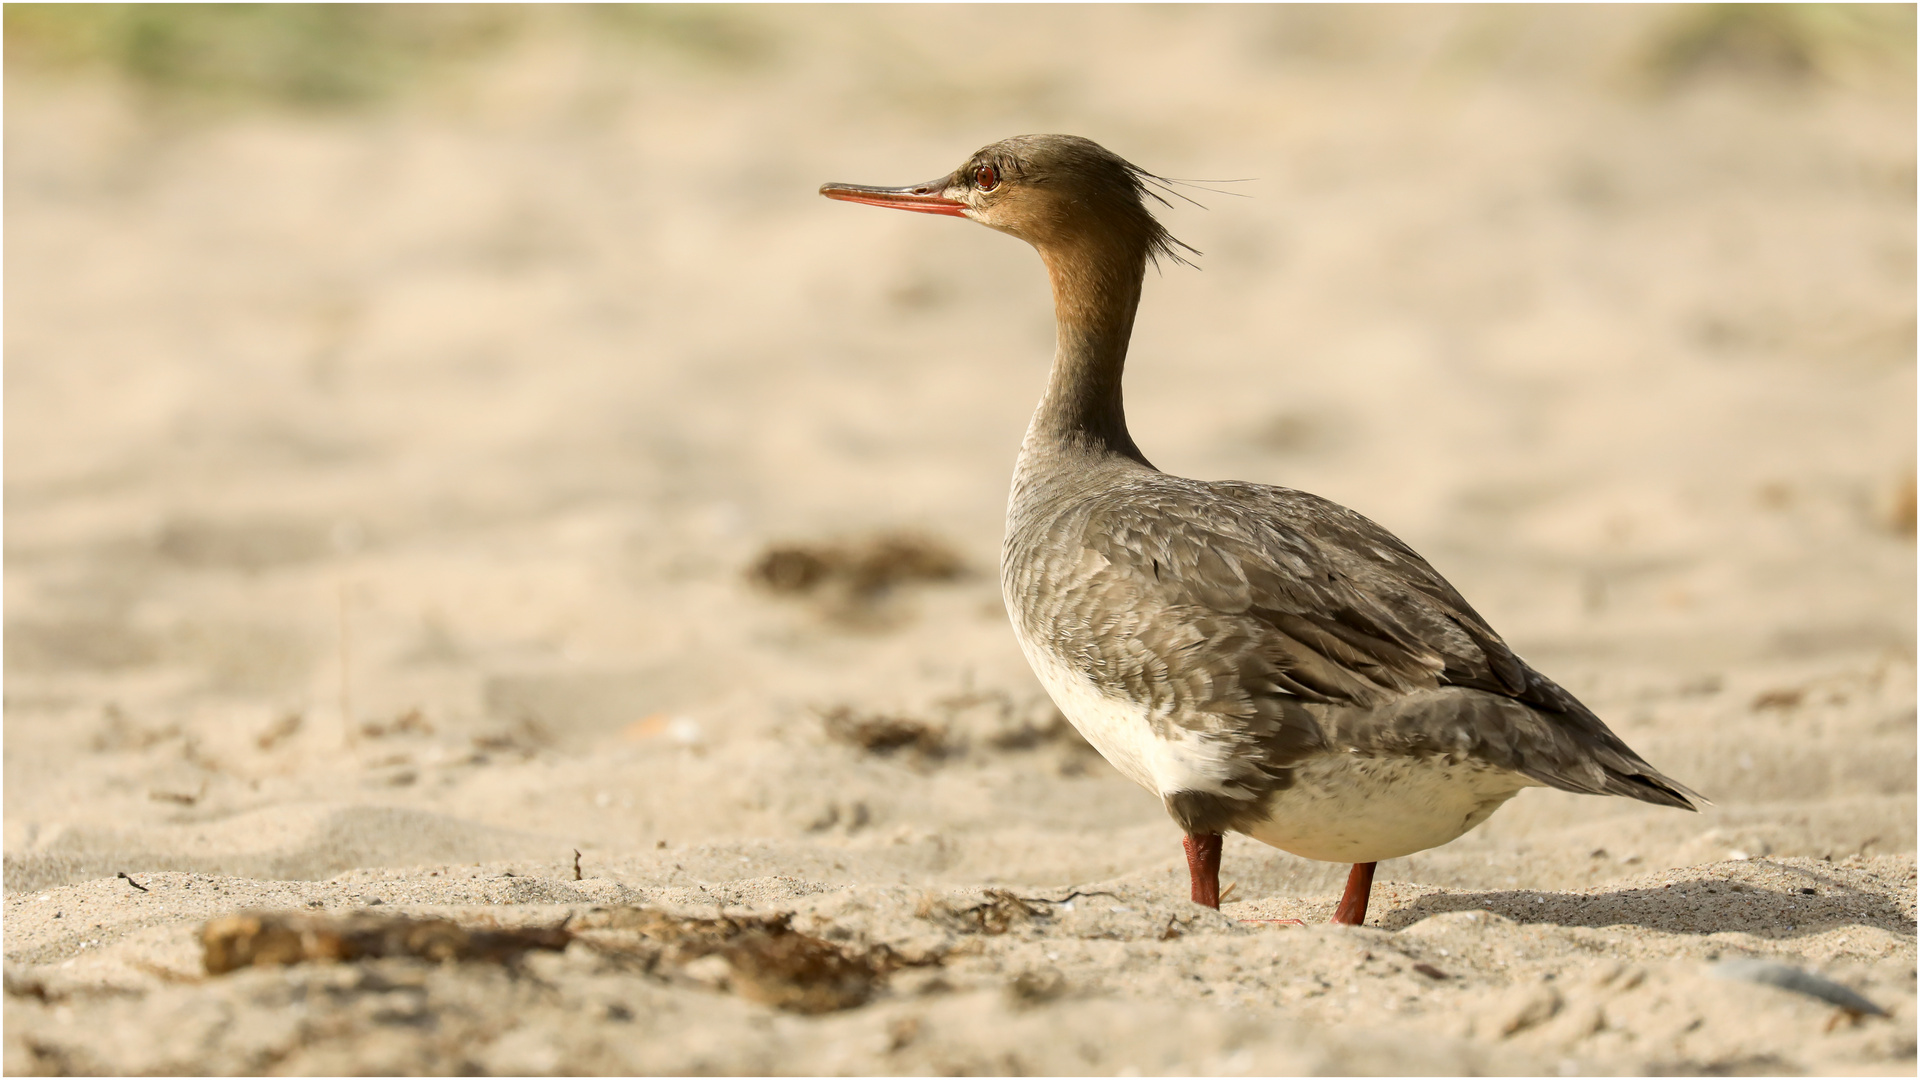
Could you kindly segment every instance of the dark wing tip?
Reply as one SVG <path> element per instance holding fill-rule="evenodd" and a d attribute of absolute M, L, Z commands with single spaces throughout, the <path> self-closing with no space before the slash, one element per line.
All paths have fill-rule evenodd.
<path fill-rule="evenodd" d="M 1658 773 L 1644 773 L 1620 777 L 1628 787 L 1626 794 L 1646 802 L 1697 812 L 1702 805 L 1714 805 L 1711 800 L 1688 787 Z"/>

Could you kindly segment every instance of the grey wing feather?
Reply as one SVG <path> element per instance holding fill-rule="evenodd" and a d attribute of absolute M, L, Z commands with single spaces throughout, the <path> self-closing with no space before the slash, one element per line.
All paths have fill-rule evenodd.
<path fill-rule="evenodd" d="M 1148 580 L 1158 606 L 1180 609 L 1182 624 L 1200 623 L 1216 681 L 1256 699 L 1240 707 L 1268 717 L 1262 739 L 1270 762 L 1282 766 L 1320 747 L 1288 708 L 1258 699 L 1283 697 L 1329 719 L 1319 727 L 1338 741 L 1385 752 L 1462 753 L 1565 790 L 1619 795 L 1689 809 L 1704 798 L 1648 765 L 1572 695 L 1525 664 L 1442 576 L 1402 541 L 1358 513 L 1304 492 L 1251 484 L 1178 481 L 1160 474 L 1157 484 L 1093 504 L 1082 524 L 1081 541 L 1116 567 Z M 1141 627 L 1150 653 L 1152 627 Z"/>

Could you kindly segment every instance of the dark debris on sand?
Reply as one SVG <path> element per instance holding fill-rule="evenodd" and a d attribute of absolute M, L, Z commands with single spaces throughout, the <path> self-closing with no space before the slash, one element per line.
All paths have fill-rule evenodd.
<path fill-rule="evenodd" d="M 667 973 L 709 956 L 721 956 L 728 968 L 727 987 L 744 998 L 791 1012 L 813 1015 L 863 1006 L 880 990 L 889 974 L 902 968 L 939 965 L 940 955 L 906 956 L 881 943 L 864 949 L 846 948 L 791 928 L 791 915 L 686 917 L 644 907 L 595 911 L 581 921 L 583 931 L 626 931 L 639 936 L 638 942 L 589 937 L 590 943 L 605 954 L 635 960 L 650 973 Z"/>
<path fill-rule="evenodd" d="M 876 755 L 887 756 L 902 752 L 909 752 L 923 765 L 965 751 L 950 740 L 950 728 L 946 725 L 907 717 L 861 712 L 849 706 L 840 705 L 825 709 L 820 714 L 824 731 L 830 739 Z"/>
<path fill-rule="evenodd" d="M 824 619 L 851 627 L 885 628 L 899 616 L 885 603 L 902 585 L 952 582 L 968 575 L 968 565 L 952 548 L 937 539 L 915 532 L 887 532 L 866 537 L 814 543 L 790 542 L 770 544 L 745 570 L 748 581 L 773 595 L 811 599 Z"/>
<path fill-rule="evenodd" d="M 1043 698 L 1022 702 L 1001 690 L 981 692 L 969 691 L 940 698 L 925 709 L 927 716 L 864 710 L 844 704 L 815 708 L 828 739 L 879 757 L 899 757 L 921 770 L 967 757 L 977 748 L 1008 755 L 1048 750 L 1060 775 L 1085 775 L 1097 760 L 1097 753 L 1050 702 Z"/>
<path fill-rule="evenodd" d="M 992 935 L 1004 934 L 1017 927 L 1050 917 L 1053 912 L 1047 901 L 1023 898 L 1003 889 L 986 889 L 978 903 L 968 905 L 951 898 L 929 898 L 923 901 L 916 912 L 917 916 L 960 933 Z"/>
<path fill-rule="evenodd" d="M 530 950 L 562 951 L 573 938 L 565 927 L 513 929 L 469 929 L 449 920 L 358 913 L 340 918 L 298 912 L 241 912 L 209 920 L 202 928 L 203 964 L 208 975 L 220 975 L 252 966 L 279 966 L 318 962 L 348 962 L 365 959 L 404 957 L 437 962 L 456 961 L 514 963 Z"/>

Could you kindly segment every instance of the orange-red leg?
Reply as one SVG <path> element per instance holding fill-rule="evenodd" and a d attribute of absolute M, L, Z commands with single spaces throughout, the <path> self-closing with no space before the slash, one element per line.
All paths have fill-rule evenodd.
<path fill-rule="evenodd" d="M 1220 907 L 1219 870 L 1223 838 L 1220 834 L 1186 834 L 1184 844 L 1190 875 L 1192 902 L 1215 909 Z"/>
<path fill-rule="evenodd" d="M 1351 870 L 1344 893 L 1331 921 L 1334 925 L 1361 925 L 1364 921 L 1376 864 L 1370 863 L 1354 864 Z"/>
<path fill-rule="evenodd" d="M 1187 834 L 1183 841 L 1189 869 L 1192 902 L 1215 909 L 1220 907 L 1219 870 L 1223 839 L 1220 834 Z M 1362 925 L 1365 919 L 1376 863 L 1364 863 L 1353 865 L 1342 897 L 1331 920 L 1334 925 Z M 1294 920 L 1253 920 L 1263 922 L 1298 922 Z"/>

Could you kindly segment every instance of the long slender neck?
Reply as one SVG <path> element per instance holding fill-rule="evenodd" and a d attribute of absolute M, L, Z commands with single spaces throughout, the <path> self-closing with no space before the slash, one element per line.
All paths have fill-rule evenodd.
<path fill-rule="evenodd" d="M 1056 350 L 1046 391 L 1027 434 L 1028 451 L 1071 450 L 1121 456 L 1148 464 L 1128 433 L 1122 398 L 1122 376 L 1145 270 L 1146 252 L 1111 242 L 1077 238 L 1038 247 L 1051 280 L 1056 316 Z"/>

